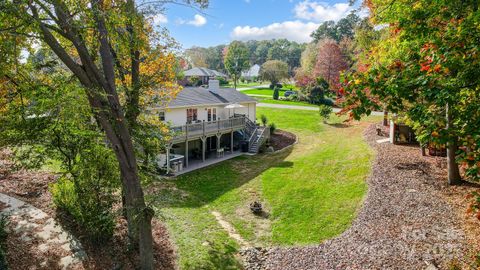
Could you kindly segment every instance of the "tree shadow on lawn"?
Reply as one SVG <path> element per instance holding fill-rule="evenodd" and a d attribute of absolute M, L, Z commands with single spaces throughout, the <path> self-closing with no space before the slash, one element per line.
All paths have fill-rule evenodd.
<path fill-rule="evenodd" d="M 240 187 L 260 175 L 265 171 L 271 168 L 288 168 L 293 166 L 293 162 L 283 160 L 292 153 L 293 148 L 278 153 L 262 154 L 255 156 L 242 156 L 182 175 L 164 182 L 172 184 L 179 190 L 173 192 L 187 192 L 187 196 L 181 196 L 180 200 L 173 199 L 165 200 L 160 199 L 160 207 L 201 207 L 213 201 L 229 191 Z"/>
<path fill-rule="evenodd" d="M 325 123 L 328 125 L 335 128 L 347 128 L 352 127 L 351 125 L 344 123 Z"/>

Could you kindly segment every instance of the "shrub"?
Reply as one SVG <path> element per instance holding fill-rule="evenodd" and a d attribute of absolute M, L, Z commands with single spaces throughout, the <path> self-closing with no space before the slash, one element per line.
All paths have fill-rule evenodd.
<path fill-rule="evenodd" d="M 7 252 L 6 251 L 7 248 L 6 243 L 8 235 L 7 230 L 8 220 L 8 216 L 4 215 L 3 215 L 1 216 L 0 217 L 0 269 L 8 269 L 7 265 L 6 256 Z"/>
<path fill-rule="evenodd" d="M 118 189 L 119 175 L 116 161 L 111 150 L 102 145 L 98 145 L 79 153 L 78 161 L 74 166 L 71 176 L 63 176 L 54 184 L 50 188 L 54 204 L 58 209 L 62 210 L 72 218 L 88 235 L 92 241 L 100 241 L 108 239 L 112 236 L 115 224 L 115 217 L 112 212 L 112 208 L 115 201 L 114 192 Z"/>
<path fill-rule="evenodd" d="M 228 83 L 228 80 L 223 77 L 219 76 L 216 77 L 216 78 L 219 82 L 220 85 L 228 85 L 229 81 Z"/>
<path fill-rule="evenodd" d="M 279 98 L 279 88 L 277 87 L 275 87 L 273 94 L 273 98 L 274 100 L 278 100 Z"/>
<path fill-rule="evenodd" d="M 322 104 L 319 107 L 319 112 L 325 124 L 330 117 L 331 112 L 332 114 L 332 108 L 333 107 Z"/>
<path fill-rule="evenodd" d="M 275 132 L 277 128 L 275 123 L 271 123 L 270 125 L 269 123 L 270 134 L 274 134 L 274 132 Z"/>
<path fill-rule="evenodd" d="M 298 101 L 299 100 L 299 96 L 297 94 L 293 94 L 289 96 L 288 99 L 288 100 L 293 101 Z"/>
<path fill-rule="evenodd" d="M 263 114 L 261 116 L 261 121 L 264 127 L 265 126 L 266 126 L 268 122 L 268 121 L 267 117 Z"/>

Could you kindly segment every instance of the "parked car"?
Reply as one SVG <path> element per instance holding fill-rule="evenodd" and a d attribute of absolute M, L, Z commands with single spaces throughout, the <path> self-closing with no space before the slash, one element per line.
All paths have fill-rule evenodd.
<path fill-rule="evenodd" d="M 285 91 L 284 93 L 284 97 L 288 97 L 288 96 L 296 94 L 296 92 L 294 91 L 292 91 L 288 90 L 290 91 Z"/>

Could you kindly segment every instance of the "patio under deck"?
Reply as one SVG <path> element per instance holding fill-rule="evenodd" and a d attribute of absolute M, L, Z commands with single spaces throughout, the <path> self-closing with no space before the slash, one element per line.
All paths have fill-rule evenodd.
<path fill-rule="evenodd" d="M 191 159 L 190 158 L 188 167 L 184 167 L 182 171 L 176 172 L 175 171 L 174 176 L 178 176 L 192 171 L 212 165 L 230 159 L 240 156 L 247 153 L 237 150 L 232 152 L 228 151 L 225 152 L 223 157 L 213 157 L 205 159 L 205 161 L 195 159 Z"/>

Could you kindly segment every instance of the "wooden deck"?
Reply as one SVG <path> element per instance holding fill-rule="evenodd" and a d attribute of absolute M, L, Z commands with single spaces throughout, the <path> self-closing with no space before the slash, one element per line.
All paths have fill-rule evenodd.
<path fill-rule="evenodd" d="M 203 122 L 188 124 L 181 126 L 176 126 L 171 128 L 174 133 L 174 136 L 171 143 L 178 143 L 193 140 L 199 139 L 220 134 L 230 133 L 230 132 L 243 129 L 245 128 L 247 120 L 245 116 L 240 116 L 242 117 L 237 117 L 226 119 L 208 122 L 203 121 Z"/>

